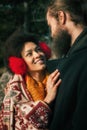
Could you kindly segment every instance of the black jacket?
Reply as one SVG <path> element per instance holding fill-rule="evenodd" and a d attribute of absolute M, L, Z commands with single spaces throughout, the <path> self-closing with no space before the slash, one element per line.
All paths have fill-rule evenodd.
<path fill-rule="evenodd" d="M 53 111 L 53 115 L 52 122 L 51 122 L 49 130 L 87 130 L 87 29 L 85 29 L 76 40 L 75 42 L 65 57 L 58 60 L 49 61 L 48 64 L 48 68 L 49 72 L 51 69 L 52 71 L 56 68 L 58 68 L 61 74 L 62 83 L 58 89 L 58 93 L 56 98 Z"/>

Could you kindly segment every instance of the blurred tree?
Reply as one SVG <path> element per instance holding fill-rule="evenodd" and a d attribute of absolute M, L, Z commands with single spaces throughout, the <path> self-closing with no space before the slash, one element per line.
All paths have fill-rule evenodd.
<path fill-rule="evenodd" d="M 3 64 L 3 59 L 2 55 L 3 51 L 3 47 L 4 43 L 9 36 L 17 30 L 19 29 L 23 29 L 23 30 L 31 33 L 35 33 L 41 36 L 41 40 L 42 39 L 46 38 L 44 39 L 49 40 L 47 38 L 48 33 L 48 29 L 47 24 L 45 18 L 45 10 L 47 5 L 49 1 L 50 0 L 43 1 L 45 0 L 0 0 L 0 47 L 1 45 L 0 50 L 0 68 Z"/>

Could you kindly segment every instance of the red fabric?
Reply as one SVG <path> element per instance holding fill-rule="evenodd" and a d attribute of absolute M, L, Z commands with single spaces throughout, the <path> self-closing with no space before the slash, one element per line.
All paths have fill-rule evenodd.
<path fill-rule="evenodd" d="M 13 56 L 9 57 L 9 67 L 13 73 L 18 74 L 24 75 L 27 71 L 27 68 L 26 64 L 22 58 L 14 57 L 16 56 Z M 44 42 L 39 42 L 39 45 L 42 50 L 45 54 L 47 59 L 49 59 L 51 56 L 51 50 L 49 46 Z"/>
<path fill-rule="evenodd" d="M 32 97 L 30 93 L 27 89 L 26 87 L 26 83 L 24 81 L 23 77 L 21 75 L 17 75 L 15 74 L 10 80 L 8 83 L 8 92 L 5 93 L 5 98 L 4 96 L 2 111 L 0 113 L 0 130 L 47 130 L 49 121 L 51 115 L 51 111 L 48 105 L 46 104 L 42 101 L 41 100 L 37 101 L 33 101 Z"/>
<path fill-rule="evenodd" d="M 51 56 L 51 50 L 49 46 L 44 42 L 39 42 L 39 45 L 42 50 L 45 54 L 48 60 Z"/>
<path fill-rule="evenodd" d="M 9 58 L 9 67 L 13 73 L 18 74 L 24 75 L 27 71 L 27 67 L 26 64 L 22 58 L 18 58 L 13 56 Z"/>

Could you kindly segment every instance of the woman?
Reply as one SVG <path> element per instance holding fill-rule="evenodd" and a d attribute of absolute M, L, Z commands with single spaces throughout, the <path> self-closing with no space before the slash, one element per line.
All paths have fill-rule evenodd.
<path fill-rule="evenodd" d="M 49 75 L 47 71 L 46 64 L 46 57 L 44 53 L 41 49 L 39 45 L 39 43 L 36 37 L 37 36 L 22 33 L 21 34 L 13 36 L 6 44 L 6 52 L 5 63 L 8 69 L 12 74 L 12 76 L 10 80 L 7 84 L 5 96 L 3 101 L 3 105 L 2 110 L 0 121 L 0 130 L 32 130 L 30 129 L 37 130 L 47 130 L 48 128 L 49 119 L 51 115 L 51 110 L 49 106 L 55 98 L 57 92 L 57 88 L 61 82 L 61 79 L 57 80 L 58 79 L 60 74 L 58 70 Z"/>

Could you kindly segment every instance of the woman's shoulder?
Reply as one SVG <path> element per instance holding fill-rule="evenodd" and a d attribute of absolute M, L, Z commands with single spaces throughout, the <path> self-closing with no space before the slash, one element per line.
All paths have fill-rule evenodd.
<path fill-rule="evenodd" d="M 13 83 L 18 82 L 23 82 L 24 80 L 22 76 L 23 75 L 18 74 L 14 74 L 13 76 L 12 74 L 9 80 L 9 83 L 12 83 L 15 82 Z"/>
<path fill-rule="evenodd" d="M 8 71 L 7 71 L 5 72 L 4 72 L 0 78 L 0 84 L 4 86 L 7 86 L 5 85 L 9 82 L 18 81 L 22 81 L 23 79 L 23 77 L 19 74 L 13 74 Z"/>

